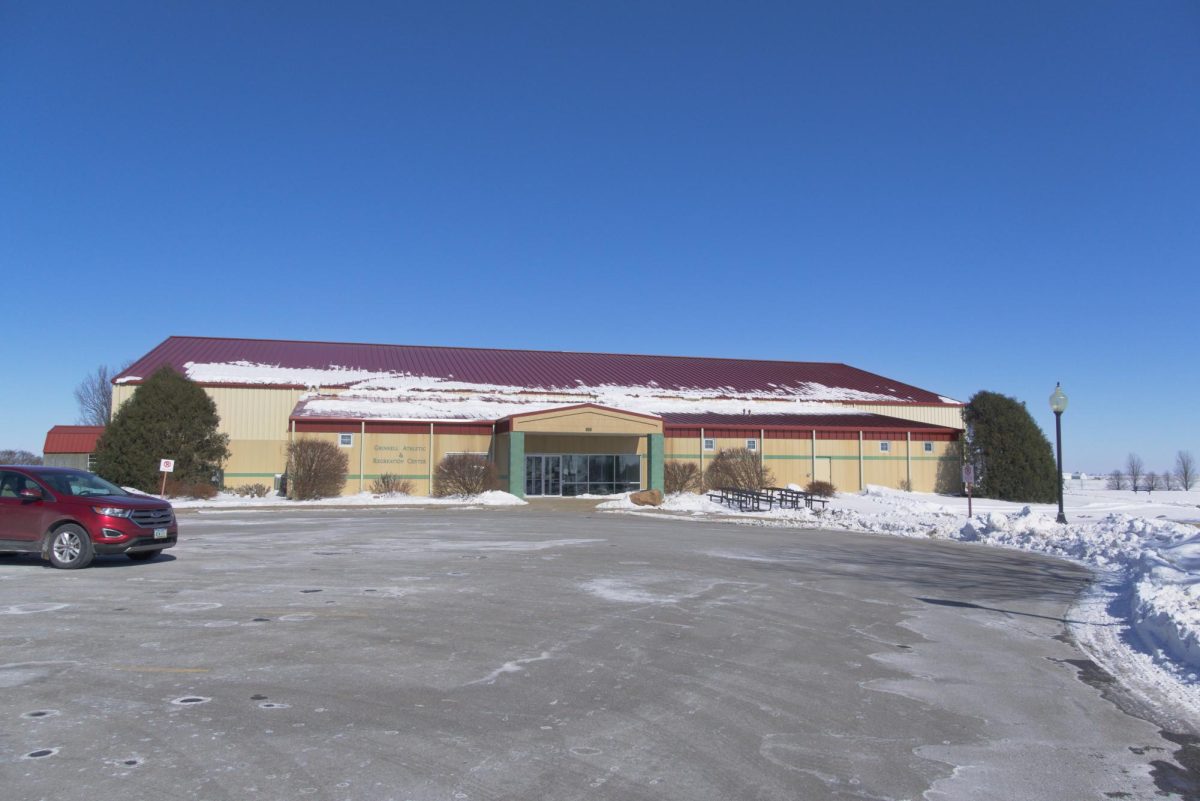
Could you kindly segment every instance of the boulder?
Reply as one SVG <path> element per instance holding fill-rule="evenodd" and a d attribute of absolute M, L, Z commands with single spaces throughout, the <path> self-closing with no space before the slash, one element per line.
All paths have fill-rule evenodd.
<path fill-rule="evenodd" d="M 663 503 L 664 497 L 662 492 L 657 489 L 650 489 L 631 493 L 629 498 L 632 503 L 639 506 L 659 506 Z"/>

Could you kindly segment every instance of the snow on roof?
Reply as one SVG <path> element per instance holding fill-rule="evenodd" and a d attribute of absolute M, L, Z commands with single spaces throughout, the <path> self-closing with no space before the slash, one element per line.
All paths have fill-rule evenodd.
<path fill-rule="evenodd" d="M 625 396 L 658 393 L 660 397 L 732 397 L 810 402 L 870 402 L 939 404 L 958 403 L 922 389 L 842 364 L 620 354 L 533 351 L 187 337 L 171 337 L 115 378 L 114 384 L 135 383 L 162 366 L 170 366 L 202 384 L 263 385 L 310 388 L 407 391 L 428 390 L 473 392 L 579 392 Z"/>
<path fill-rule="evenodd" d="M 718 398 L 702 396 L 676 397 L 653 394 L 630 394 L 627 388 L 604 388 L 604 391 L 546 394 L 541 393 L 467 392 L 428 392 L 397 395 L 381 392 L 350 392 L 340 395 L 307 395 L 300 400 L 292 414 L 292 418 L 446 421 L 495 421 L 514 415 L 547 410 L 586 403 L 659 417 L 680 416 L 684 418 L 717 416 L 722 419 L 748 420 L 743 414 L 749 401 L 745 398 Z M 785 416 L 834 416 L 863 415 L 862 411 L 848 407 L 790 399 L 776 399 L 768 403 L 758 402 L 756 421 L 762 416 L 762 406 L 770 405 L 770 414 Z"/>

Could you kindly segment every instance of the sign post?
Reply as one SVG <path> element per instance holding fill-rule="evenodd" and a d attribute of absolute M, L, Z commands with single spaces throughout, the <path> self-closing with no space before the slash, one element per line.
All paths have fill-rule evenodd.
<path fill-rule="evenodd" d="M 162 472 L 162 487 L 159 495 L 165 496 L 165 483 L 168 473 L 172 473 L 174 470 L 174 460 L 170 459 L 160 459 L 160 472 Z"/>
<path fill-rule="evenodd" d="M 966 486 L 968 501 L 968 516 L 973 517 L 972 500 L 972 488 L 975 478 L 973 465 L 970 463 L 965 463 L 962 468 L 962 478 L 963 482 Z"/>

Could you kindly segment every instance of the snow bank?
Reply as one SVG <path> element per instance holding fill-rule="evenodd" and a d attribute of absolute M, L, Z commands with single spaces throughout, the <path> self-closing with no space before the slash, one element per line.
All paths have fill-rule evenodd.
<path fill-rule="evenodd" d="M 976 515 L 966 516 L 966 499 L 868 486 L 861 494 L 840 493 L 825 511 L 779 510 L 743 513 L 694 494 L 669 495 L 659 510 L 673 513 L 812 528 L 829 528 L 912 537 L 949 539 L 1048 554 L 1080 562 L 1098 570 L 1115 572 L 1133 598 L 1128 625 L 1146 649 L 1191 674 L 1190 681 L 1200 683 L 1200 529 L 1179 521 L 1200 519 L 1200 493 L 1161 493 L 1153 500 L 1128 499 L 1117 493 L 1068 493 L 1068 524 L 1056 523 L 1056 506 L 1030 506 L 987 500 L 975 500 Z M 624 497 L 599 505 L 599 510 L 653 512 L 649 507 L 637 507 Z M 1160 520 L 1127 513 L 1139 508 L 1160 513 Z M 1165 519 L 1168 513 L 1179 519 Z M 1114 508 L 1127 510 L 1102 512 Z"/>
<path fill-rule="evenodd" d="M 300 501 L 272 495 L 260 498 L 239 496 L 224 491 L 211 499 L 167 498 L 176 509 L 277 508 L 336 506 L 512 506 L 524 505 L 528 502 L 508 493 L 499 491 L 489 491 L 479 495 L 436 498 L 421 496 L 410 496 L 396 493 L 382 494 L 362 493 L 346 496 Z"/>

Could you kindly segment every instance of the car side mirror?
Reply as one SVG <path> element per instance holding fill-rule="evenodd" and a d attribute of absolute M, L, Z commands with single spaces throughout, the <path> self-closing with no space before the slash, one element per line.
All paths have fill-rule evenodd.
<path fill-rule="evenodd" d="M 42 500 L 44 496 L 41 490 L 35 487 L 27 487 L 19 491 L 18 495 L 23 500 Z"/>

